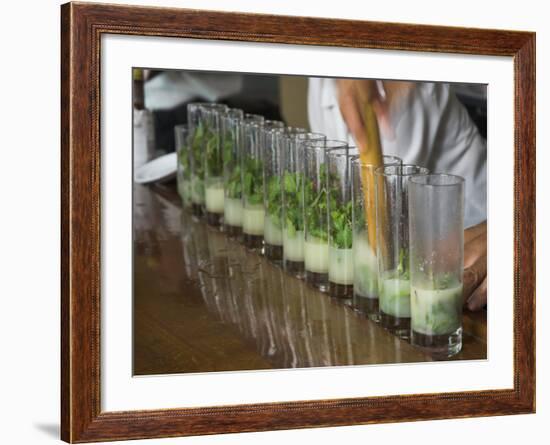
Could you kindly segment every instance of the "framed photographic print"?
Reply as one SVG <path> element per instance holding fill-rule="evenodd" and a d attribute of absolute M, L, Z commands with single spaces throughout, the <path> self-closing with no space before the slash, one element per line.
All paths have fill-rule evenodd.
<path fill-rule="evenodd" d="M 535 411 L 535 33 L 146 7 L 69 3 L 62 6 L 62 439 L 70 443 L 527 413 Z"/>

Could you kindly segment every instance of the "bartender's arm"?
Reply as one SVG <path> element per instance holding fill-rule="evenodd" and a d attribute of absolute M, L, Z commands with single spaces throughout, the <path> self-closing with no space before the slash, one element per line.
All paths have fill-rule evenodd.
<path fill-rule="evenodd" d="M 391 106 L 405 99 L 415 86 L 413 82 L 403 81 L 384 83 L 382 91 L 374 80 L 340 79 L 337 82 L 338 101 L 341 114 L 360 150 L 366 146 L 366 136 L 364 124 L 363 113 L 366 102 L 370 102 L 377 116 L 381 132 L 391 138 L 393 133 L 390 123 L 389 113 Z M 486 221 L 466 230 L 464 236 L 464 301 L 466 306 L 473 311 L 481 310 L 487 303 L 487 284 Z"/>
<path fill-rule="evenodd" d="M 339 108 L 343 118 L 359 149 L 363 150 L 366 146 L 367 137 L 364 124 L 364 113 L 366 103 L 370 103 L 376 114 L 381 132 L 388 138 L 393 138 L 393 129 L 390 123 L 390 108 L 405 99 L 415 86 L 415 82 L 402 81 L 382 82 L 366 79 L 338 79 L 336 84 Z"/>

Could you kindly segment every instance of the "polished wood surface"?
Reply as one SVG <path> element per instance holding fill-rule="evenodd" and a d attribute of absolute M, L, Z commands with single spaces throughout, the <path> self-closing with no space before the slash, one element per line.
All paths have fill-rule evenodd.
<path fill-rule="evenodd" d="M 163 186 L 134 186 L 134 371 L 135 375 L 176 373 L 399 363 L 430 361 L 430 356 L 393 335 L 351 308 L 348 300 L 336 300 L 306 285 L 303 281 L 290 276 L 257 253 L 248 251 L 239 243 L 182 210 L 174 183 Z M 464 349 L 453 359 L 486 359 L 486 316 L 485 312 L 465 315 Z"/>
<path fill-rule="evenodd" d="M 535 411 L 535 202 L 535 132 L 536 124 L 535 101 L 535 33 L 525 32 L 266 15 L 83 3 L 70 3 L 62 6 L 61 29 L 61 383 L 61 438 L 70 442 L 85 442 L 314 427 L 530 413 Z M 102 115 L 100 78 L 103 36 L 114 34 L 144 36 L 242 41 L 252 46 L 255 42 L 327 46 L 393 50 L 398 57 L 400 50 L 441 52 L 512 57 L 514 67 L 514 194 L 502 198 L 514 200 L 514 249 L 508 253 L 514 255 L 513 388 L 392 396 L 339 398 L 196 408 L 186 406 L 183 397 L 181 407 L 172 409 L 150 409 L 115 412 L 102 410 L 102 343 L 107 340 L 101 326 L 101 305 L 108 296 L 101 293 L 101 200 L 110 190 L 101 183 L 102 148 L 100 144 L 100 119 Z"/>

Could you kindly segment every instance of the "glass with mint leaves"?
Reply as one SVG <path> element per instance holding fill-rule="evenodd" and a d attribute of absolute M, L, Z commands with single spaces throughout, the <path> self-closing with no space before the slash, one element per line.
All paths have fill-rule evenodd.
<path fill-rule="evenodd" d="M 462 314 L 464 221 L 464 181 L 462 177 L 446 174 L 431 174 L 422 176 L 413 176 L 409 182 L 409 225 L 410 247 L 411 303 L 411 343 L 425 350 L 435 358 L 447 358 L 458 353 L 462 346 Z"/>
<path fill-rule="evenodd" d="M 213 145 L 218 135 L 208 124 L 205 120 L 205 115 L 208 110 L 222 112 L 227 110 L 227 106 L 222 104 L 208 103 L 190 103 L 187 107 L 188 123 L 191 141 L 190 159 L 191 175 L 191 197 L 193 214 L 198 217 L 202 216 L 206 213 L 205 200 L 205 154 L 207 151 L 207 145 Z"/>
<path fill-rule="evenodd" d="M 352 308 L 375 322 L 379 321 L 378 286 L 378 263 L 376 249 L 375 180 L 374 172 L 378 166 L 365 163 L 358 157 L 352 160 L 352 192 L 353 248 L 354 275 Z M 382 165 L 402 165 L 401 159 L 395 156 L 382 156 Z M 368 211 L 375 213 L 370 217 L 366 216 Z"/>
<path fill-rule="evenodd" d="M 378 167 L 375 172 L 376 188 L 376 210 L 378 273 L 378 280 L 380 319 L 382 326 L 402 338 L 410 338 L 411 305 L 410 300 L 409 226 L 408 183 L 413 176 L 429 174 L 427 169 L 414 165 L 403 164 Z"/>
<path fill-rule="evenodd" d="M 212 136 L 206 140 L 206 150 L 204 154 L 205 190 L 205 200 L 206 216 L 208 224 L 220 228 L 224 213 L 224 155 L 227 150 L 231 150 L 234 135 L 223 128 L 223 118 L 227 116 L 234 119 L 242 119 L 243 115 L 242 110 L 236 109 L 230 109 L 223 111 L 218 108 L 208 107 L 210 108 L 204 108 L 202 113 L 203 121 L 210 132 Z"/>
<path fill-rule="evenodd" d="M 226 135 L 223 145 L 224 181 L 224 189 L 225 193 L 224 206 L 224 227 L 225 231 L 230 237 L 239 239 L 242 234 L 242 219 L 243 215 L 242 192 L 242 183 L 241 164 L 244 145 L 243 122 L 255 122 L 260 123 L 264 120 L 262 116 L 256 115 L 245 114 L 244 118 L 234 113 L 225 113 L 222 118 L 222 134 Z"/>
<path fill-rule="evenodd" d="M 327 150 L 327 162 L 328 170 L 327 183 L 329 259 L 328 276 L 329 285 L 328 292 L 331 297 L 338 298 L 351 298 L 353 294 L 354 270 L 353 256 L 352 215 L 351 176 L 351 160 L 359 155 L 356 148 L 346 147 Z"/>
<path fill-rule="evenodd" d="M 264 238 L 264 192 L 263 169 L 263 159 L 264 129 L 283 128 L 284 124 L 278 121 L 265 121 L 261 123 L 248 121 L 244 121 L 244 149 L 241 164 L 242 175 L 243 215 L 243 242 L 246 247 L 252 250 L 262 251 Z"/>
<path fill-rule="evenodd" d="M 346 142 L 333 140 L 323 140 L 319 141 L 309 141 L 304 144 L 304 183 L 303 187 L 304 205 L 304 265 L 306 273 L 306 281 L 312 286 L 323 292 L 328 292 L 329 252 L 328 215 L 328 168 L 326 158 L 326 150 L 349 147 Z"/>
<path fill-rule="evenodd" d="M 264 231 L 264 255 L 271 261 L 282 266 L 283 254 L 283 240 L 282 189 L 282 177 L 285 137 L 287 134 L 306 131 L 302 129 L 271 127 L 265 127 L 263 134 L 263 141 L 264 193 L 264 206 L 265 210 Z"/>
<path fill-rule="evenodd" d="M 178 193 L 181 199 L 183 208 L 188 208 L 191 204 L 191 181 L 190 158 L 189 129 L 187 124 L 181 124 L 174 127 L 176 151 L 177 157 L 177 187 Z"/>
<path fill-rule="evenodd" d="M 282 180 L 283 224 L 283 256 L 284 268 L 286 272 L 301 279 L 305 278 L 304 255 L 304 193 L 303 189 L 304 183 L 304 144 L 308 142 L 325 141 L 327 136 L 319 133 L 295 132 L 285 132 Z"/>

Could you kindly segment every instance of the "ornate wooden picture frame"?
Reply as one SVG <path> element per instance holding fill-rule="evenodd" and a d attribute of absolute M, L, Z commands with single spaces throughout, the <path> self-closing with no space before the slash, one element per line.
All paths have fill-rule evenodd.
<path fill-rule="evenodd" d="M 269 430 L 527 413 L 535 412 L 535 33 L 523 32 L 295 17 L 97 4 L 68 3 L 61 7 L 61 86 L 62 201 L 61 352 L 61 437 L 68 442 L 84 442 Z M 100 162 L 100 80 L 101 36 L 114 34 L 343 47 L 504 56 L 513 57 L 515 98 L 514 123 L 515 154 L 514 181 L 514 382 L 513 389 L 324 400 L 123 412 L 102 412 L 100 401 L 100 308 L 101 302 L 100 249 Z"/>

